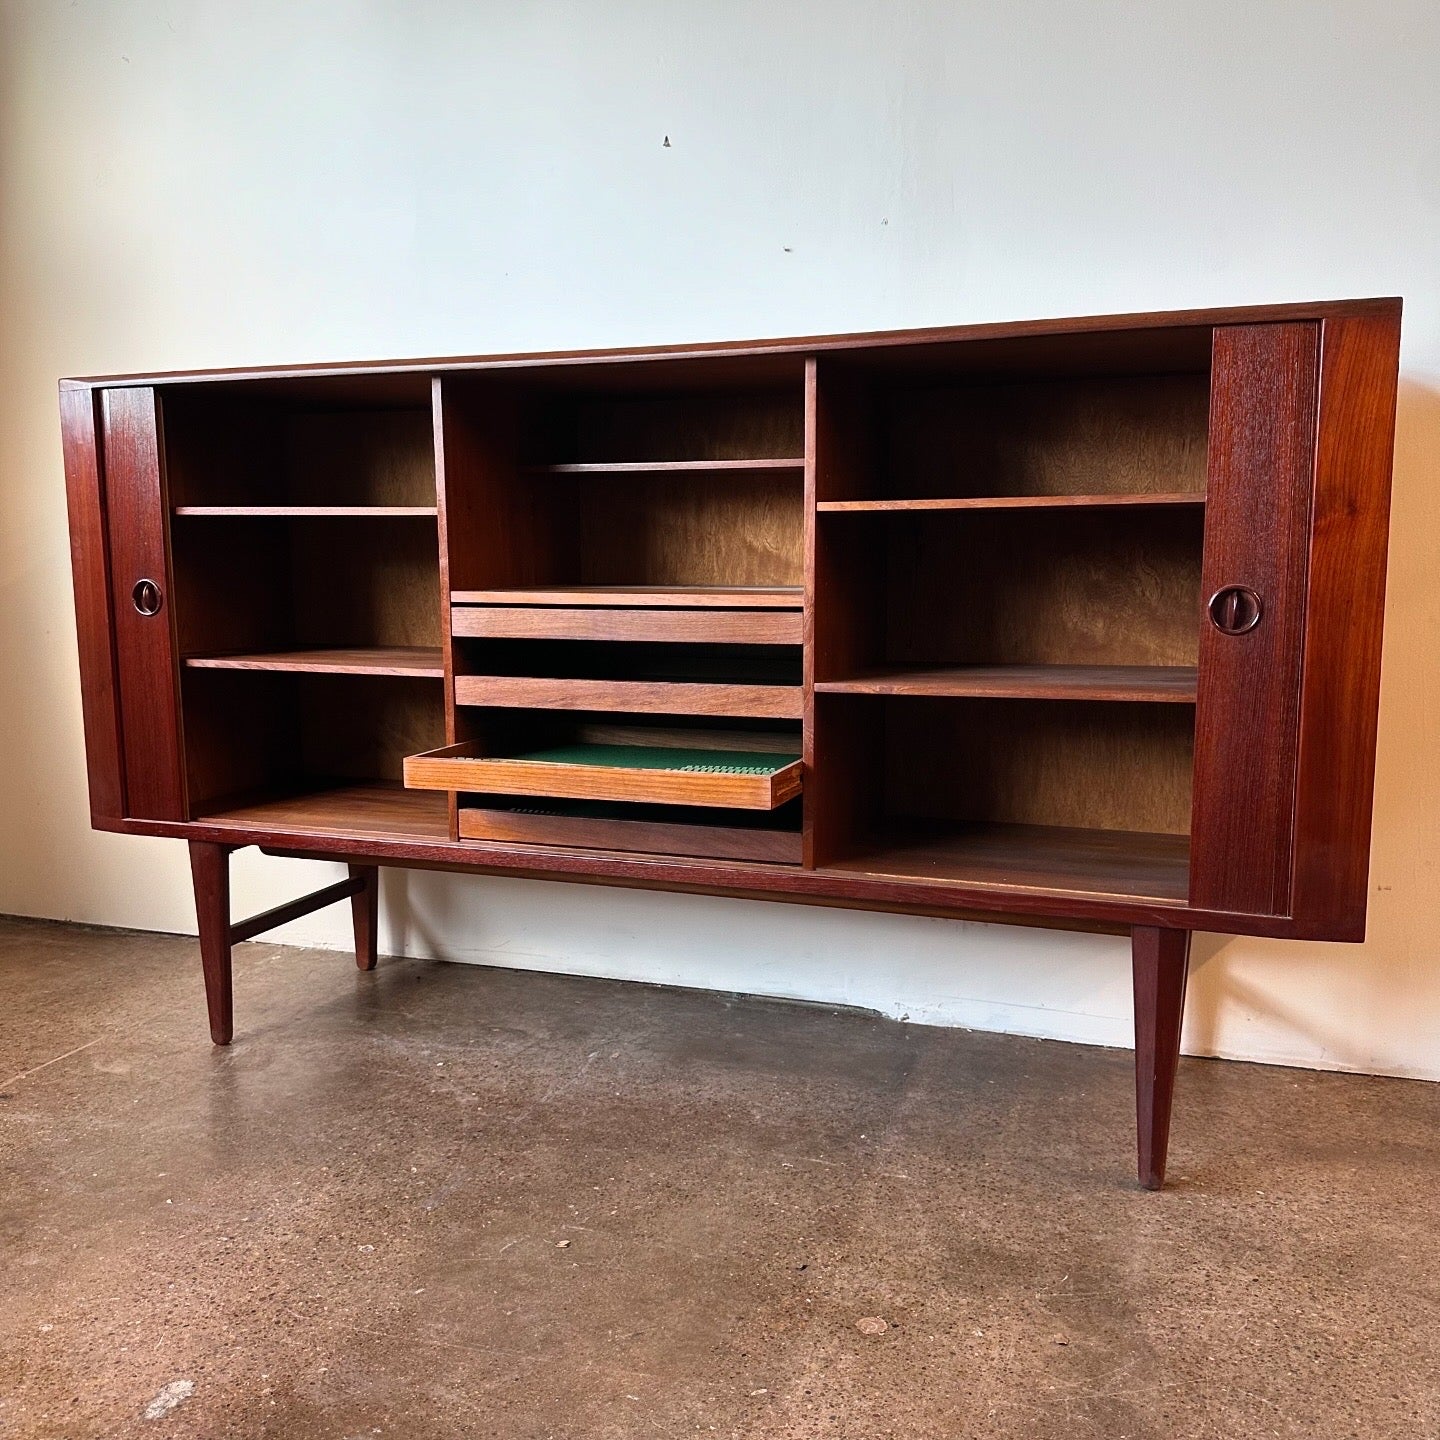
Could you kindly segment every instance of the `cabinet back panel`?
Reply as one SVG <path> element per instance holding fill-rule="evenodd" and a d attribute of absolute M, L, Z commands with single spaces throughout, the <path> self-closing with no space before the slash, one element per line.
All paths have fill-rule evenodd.
<path fill-rule="evenodd" d="M 537 463 L 579 463 L 776 458 L 800 457 L 804 453 L 803 416 L 799 386 L 782 391 L 625 397 L 543 398 L 534 404 L 528 458 Z"/>
<path fill-rule="evenodd" d="M 877 496 L 899 498 L 957 498 L 978 496 L 1204 492 L 1206 480 L 1206 443 L 1209 385 L 1204 373 L 1095 379 L 1066 379 L 890 392 L 880 408 L 885 458 Z"/>
<path fill-rule="evenodd" d="M 857 701 L 882 706 L 884 737 L 883 812 L 887 818 L 994 822 L 1185 834 L 1190 826 L 1194 715 L 1193 707 L 1079 702 L 909 699 Z"/>
<path fill-rule="evenodd" d="M 879 659 L 905 663 L 1084 664 L 1195 665 L 1198 656 L 1203 510 L 1187 507 L 1125 511 L 974 512 L 889 516 L 877 521 L 833 516 L 834 523 L 883 525 L 886 562 L 880 582 L 886 588 L 887 654 Z"/>
<path fill-rule="evenodd" d="M 272 406 L 219 402 L 180 393 L 167 397 L 166 442 L 173 505 L 434 505 L 435 499 L 433 428 L 430 409 L 296 412 Z"/>
<path fill-rule="evenodd" d="M 287 417 L 282 428 L 283 455 L 292 503 L 312 505 L 361 504 L 427 506 L 436 504 L 433 423 L 430 409 L 420 410 L 303 414 Z"/>
<path fill-rule="evenodd" d="M 437 646 L 441 643 L 438 554 L 435 525 L 424 520 L 322 519 L 222 519 L 179 517 L 172 527 L 176 622 L 181 654 L 219 654 L 231 651 L 370 645 Z"/>
<path fill-rule="evenodd" d="M 221 799 L 245 794 L 297 790 L 339 779 L 401 781 L 403 757 L 445 744 L 442 686 L 434 680 L 189 670 L 183 676 L 187 756 L 192 814 L 201 814 Z"/>
<path fill-rule="evenodd" d="M 798 476 L 709 476 L 662 474 L 615 477 L 579 477 L 563 480 L 535 477 L 531 484 L 554 486 L 550 502 L 554 526 L 565 533 L 567 542 L 558 549 L 568 557 L 567 569 L 553 576 L 553 581 L 597 585 L 799 586 L 804 579 L 804 495 Z"/>
<path fill-rule="evenodd" d="M 434 524 L 423 520 L 311 520 L 291 521 L 291 584 L 297 645 L 374 645 L 437 646 L 441 644 L 440 591 L 437 536 Z"/>

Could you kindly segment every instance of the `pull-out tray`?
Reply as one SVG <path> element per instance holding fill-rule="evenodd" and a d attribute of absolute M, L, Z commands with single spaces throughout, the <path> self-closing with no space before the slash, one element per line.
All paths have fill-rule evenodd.
<path fill-rule="evenodd" d="M 723 749 L 686 749 L 643 745 L 575 744 L 510 755 L 485 755 L 479 742 L 469 741 L 407 758 L 404 763 L 405 785 L 421 789 L 760 810 L 772 810 L 801 792 L 803 767 L 798 756 Z"/>

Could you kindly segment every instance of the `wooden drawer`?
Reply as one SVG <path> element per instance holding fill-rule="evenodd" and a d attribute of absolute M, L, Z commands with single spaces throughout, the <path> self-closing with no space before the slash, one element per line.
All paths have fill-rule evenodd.
<path fill-rule="evenodd" d="M 671 643 L 801 645 L 803 637 L 803 617 L 799 610 L 763 609 L 708 609 L 619 608 L 456 605 L 452 610 L 452 633 L 459 638 L 584 640 Z"/>
<path fill-rule="evenodd" d="M 803 767 L 798 756 L 712 749 L 698 750 L 636 745 L 579 744 L 511 755 L 485 755 L 479 742 L 470 741 L 405 758 L 405 785 L 422 789 L 759 810 L 772 810 L 801 792 Z"/>
<path fill-rule="evenodd" d="M 486 707 L 789 719 L 801 719 L 803 712 L 803 691 L 799 685 L 633 681 L 606 679 L 494 676 L 456 676 L 455 685 L 456 705 Z"/>
<path fill-rule="evenodd" d="M 799 829 L 762 828 L 757 826 L 687 822 L 681 819 L 630 819 L 618 814 L 548 813 L 537 810 L 503 808 L 493 805 L 463 806 L 459 812 L 459 838 L 513 844 L 538 844 L 574 849 L 589 849 L 799 865 L 802 857 L 802 838 Z M 676 817 L 692 813 L 682 810 L 667 812 Z"/>

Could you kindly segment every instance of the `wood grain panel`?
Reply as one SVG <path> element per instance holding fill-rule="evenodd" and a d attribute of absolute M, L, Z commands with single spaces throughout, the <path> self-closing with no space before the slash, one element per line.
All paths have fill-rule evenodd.
<path fill-rule="evenodd" d="M 1390 315 L 1326 320 L 1321 335 L 1319 432 L 1311 533 L 1300 712 L 1292 912 L 1337 939 L 1362 940 L 1365 926 L 1391 472 L 1394 439 L 1400 317 L 1398 304 Z"/>
<path fill-rule="evenodd" d="M 66 481 L 72 575 L 75 607 L 88 783 L 92 823 L 116 819 L 124 813 L 123 752 L 118 699 L 118 677 L 111 623 L 112 584 L 103 481 L 100 466 L 98 394 L 87 389 L 66 385 L 60 391 L 62 442 Z"/>
<path fill-rule="evenodd" d="M 1191 900 L 1195 905 L 1281 915 L 1289 911 L 1299 694 L 1305 615 L 1306 564 L 1314 467 L 1318 331 L 1312 324 L 1217 328 L 1214 345 L 1207 519 L 1202 594 L 1207 598 L 1225 586 L 1249 586 L 1261 596 L 1265 613 L 1257 627 L 1242 635 L 1228 635 L 1201 620 L 1196 735 Z"/>
<path fill-rule="evenodd" d="M 172 579 L 167 539 L 168 507 L 158 399 L 153 388 L 107 390 L 104 397 L 104 465 L 112 575 L 112 597 L 126 783 L 126 813 L 146 819 L 182 819 L 186 813 Z M 159 613 L 147 616 L 136 612 L 132 589 L 144 577 L 160 585 L 164 599 Z"/>

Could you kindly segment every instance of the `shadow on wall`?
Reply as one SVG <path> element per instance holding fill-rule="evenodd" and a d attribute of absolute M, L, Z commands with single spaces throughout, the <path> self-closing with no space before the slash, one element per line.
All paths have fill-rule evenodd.
<path fill-rule="evenodd" d="M 1440 967 L 1434 964 L 1433 926 L 1440 911 L 1440 765 L 1435 726 L 1440 650 L 1440 485 L 1440 390 L 1402 379 L 1397 421 L 1367 940 L 1361 945 L 1301 943 L 1207 936 L 1195 939 L 1185 1048 L 1193 1053 L 1266 1055 L 1328 1065 L 1341 1069 L 1436 1075 L 1437 1057 L 1418 1065 L 1440 1026 Z"/>

